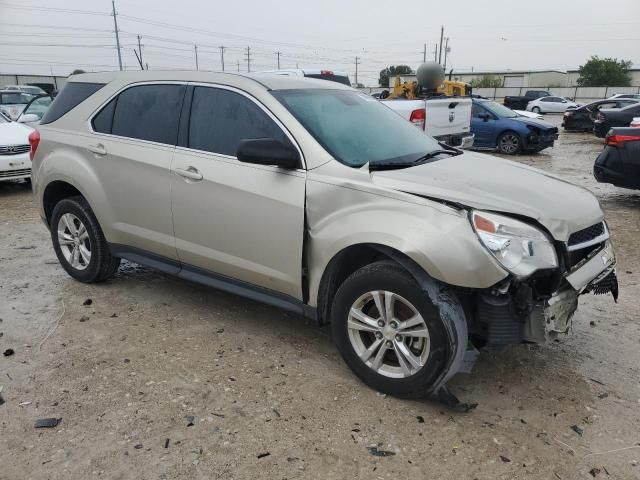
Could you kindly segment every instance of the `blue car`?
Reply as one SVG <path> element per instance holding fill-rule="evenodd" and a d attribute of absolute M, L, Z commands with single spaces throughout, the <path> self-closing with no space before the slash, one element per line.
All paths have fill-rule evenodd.
<path fill-rule="evenodd" d="M 473 98 L 471 130 L 475 137 L 473 148 L 480 150 L 496 150 L 501 153 L 511 155 L 523 152 L 537 152 L 552 146 L 558 137 L 558 128 L 551 124 L 544 121 L 522 116 L 510 109 L 493 101 Z"/>

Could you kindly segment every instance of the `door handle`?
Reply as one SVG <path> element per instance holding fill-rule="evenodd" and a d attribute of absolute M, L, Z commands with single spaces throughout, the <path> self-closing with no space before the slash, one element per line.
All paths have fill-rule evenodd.
<path fill-rule="evenodd" d="M 179 168 L 175 168 L 174 171 L 176 174 L 190 180 L 199 181 L 203 179 L 203 175 L 193 166 L 190 166 L 185 169 Z"/>
<path fill-rule="evenodd" d="M 98 155 L 102 156 L 107 154 L 107 151 L 103 144 L 99 143 L 100 144 L 92 145 L 87 146 L 87 150 L 97 155 Z"/>

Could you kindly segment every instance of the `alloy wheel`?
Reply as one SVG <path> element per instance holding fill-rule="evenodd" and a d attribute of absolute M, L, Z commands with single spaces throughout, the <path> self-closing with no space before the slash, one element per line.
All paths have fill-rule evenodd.
<path fill-rule="evenodd" d="M 520 141 L 517 135 L 509 133 L 503 135 L 500 139 L 500 150 L 504 153 L 509 154 L 513 154 L 517 152 L 519 148 Z"/>
<path fill-rule="evenodd" d="M 410 302 L 393 292 L 380 290 L 368 292 L 358 298 L 350 308 L 347 327 L 349 339 L 354 350 L 362 362 L 377 373 L 390 378 L 404 378 L 415 374 L 425 366 L 430 352 L 430 339 L 429 330 L 423 317 Z"/>
<path fill-rule="evenodd" d="M 66 261 L 74 268 L 78 270 L 83 270 L 87 268 L 91 260 L 91 244 L 88 232 L 85 226 L 78 217 L 70 213 L 66 213 L 59 218 L 57 229 L 58 242 L 62 253 Z"/>

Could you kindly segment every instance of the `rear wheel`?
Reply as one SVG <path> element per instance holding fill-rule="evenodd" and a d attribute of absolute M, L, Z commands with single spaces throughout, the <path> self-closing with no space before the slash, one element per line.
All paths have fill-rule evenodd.
<path fill-rule="evenodd" d="M 520 136 L 516 133 L 512 131 L 508 131 L 500 135 L 498 139 L 497 145 L 499 152 L 505 154 L 509 155 L 513 155 L 519 152 L 522 148 L 522 142 Z"/>
<path fill-rule="evenodd" d="M 532 112 L 539 113 L 541 113 L 541 111 L 540 107 L 536 106 L 535 105 L 532 109 Z"/>
<path fill-rule="evenodd" d="M 332 331 L 337 347 L 347 364 L 362 381 L 371 387 L 388 394 L 404 397 L 417 397 L 426 395 L 440 376 L 448 361 L 451 354 L 446 332 L 438 310 L 411 276 L 398 265 L 387 262 L 379 262 L 364 267 L 352 274 L 340 287 L 335 297 L 332 312 Z"/>
<path fill-rule="evenodd" d="M 107 242 L 95 216 L 84 198 L 77 196 L 61 200 L 54 208 L 52 214 L 50 228 L 54 249 L 61 264 L 70 276 L 84 283 L 91 283 L 105 280 L 113 275 L 117 270 L 120 264 L 120 259 L 112 255 Z"/>

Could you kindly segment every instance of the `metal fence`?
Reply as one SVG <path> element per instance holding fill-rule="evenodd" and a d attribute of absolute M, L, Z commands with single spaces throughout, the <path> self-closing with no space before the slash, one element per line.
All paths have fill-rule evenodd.
<path fill-rule="evenodd" d="M 588 103 L 596 100 L 608 98 L 613 95 L 619 93 L 640 93 L 640 86 L 626 87 L 579 87 L 508 87 L 486 88 L 474 88 L 473 93 L 487 97 L 496 100 L 502 101 L 505 96 L 522 96 L 529 90 L 542 90 L 549 91 L 552 95 L 565 97 L 573 99 L 577 102 L 584 103 Z"/>
<path fill-rule="evenodd" d="M 59 76 L 33 75 L 7 74 L 0 74 L 0 88 L 7 85 L 23 85 L 35 83 L 46 83 L 53 84 L 58 90 L 62 88 L 67 81 L 67 77 Z"/>

